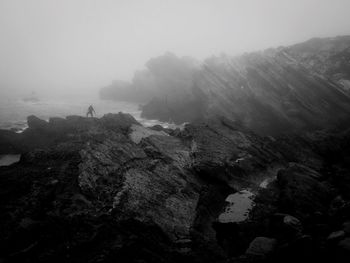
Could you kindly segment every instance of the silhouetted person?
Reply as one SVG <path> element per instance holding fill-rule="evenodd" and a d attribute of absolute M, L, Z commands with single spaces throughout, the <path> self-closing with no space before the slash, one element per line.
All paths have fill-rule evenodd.
<path fill-rule="evenodd" d="M 94 113 L 95 115 L 96 113 L 92 105 L 90 105 L 87 112 L 86 116 L 89 117 L 90 114 L 91 116 L 92 118 Z"/>

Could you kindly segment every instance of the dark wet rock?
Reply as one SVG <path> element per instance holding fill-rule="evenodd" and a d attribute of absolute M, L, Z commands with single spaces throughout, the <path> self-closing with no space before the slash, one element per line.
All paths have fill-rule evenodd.
<path fill-rule="evenodd" d="M 313 215 L 318 212 L 325 214 L 327 213 L 328 207 L 332 199 L 332 191 L 325 184 L 313 178 L 313 172 L 310 176 L 308 169 L 300 170 L 296 171 L 292 166 L 279 172 L 277 178 L 279 184 L 281 188 L 280 201 L 280 207 L 289 213 L 295 215 L 300 218 L 305 219 Z"/>
<path fill-rule="evenodd" d="M 317 180 L 322 180 L 322 175 L 318 172 L 314 170 L 313 169 L 301 164 L 297 163 L 290 163 L 288 169 L 292 172 L 296 173 L 305 174 Z"/>
<path fill-rule="evenodd" d="M 51 120 L 52 125 L 63 124 L 65 128 L 53 146 L 34 150 L 24 154 L 20 164 L 12 169 L 2 170 L 0 195 L 2 199 L 2 234 L 1 245 L 5 250 L 1 253 L 11 260 L 16 260 L 33 254 L 31 261 L 35 262 L 40 256 L 51 262 L 53 258 L 63 261 L 62 255 L 73 257 L 75 253 L 81 256 L 80 249 L 86 246 L 92 246 L 102 238 L 102 243 L 92 253 L 101 253 L 104 258 L 118 258 L 124 261 L 124 256 L 132 261 L 139 257 L 144 260 L 148 258 L 167 258 L 166 253 L 157 247 L 156 243 L 168 250 L 172 258 L 181 257 L 181 253 L 192 254 L 191 242 L 187 242 L 179 248 L 178 244 L 192 239 L 192 228 L 200 215 L 197 211 L 202 188 L 207 187 L 205 182 L 201 181 L 187 170 L 191 165 L 189 154 L 190 149 L 176 137 L 151 135 L 138 145 L 129 139 L 130 127 L 138 122 L 120 114 L 99 119 L 85 119 L 77 116 L 69 117 L 65 120 Z M 133 245 L 141 250 L 147 250 L 145 243 L 150 242 L 152 252 L 131 254 Z M 124 222 L 134 222 L 122 231 Z M 89 260 L 96 261 L 95 255 L 89 253 Z M 134 241 L 127 241 L 129 235 L 134 236 Z M 23 242 L 15 243 L 19 237 Z M 103 251 L 104 247 L 110 247 L 108 251 Z M 18 166 L 23 168 L 17 173 Z M 153 237 L 160 240 L 152 241 Z M 109 226 L 111 219 L 113 224 Z M 155 253 L 160 255 L 151 256 Z"/>
<path fill-rule="evenodd" d="M 144 139 L 151 136 L 168 136 L 168 134 L 163 131 L 157 131 L 143 127 L 143 126 L 133 124 L 130 128 L 131 132 L 129 134 L 130 139 L 135 143 L 138 144 Z M 164 137 L 163 139 L 165 139 Z"/>
<path fill-rule="evenodd" d="M 329 234 L 342 228 L 342 224 L 349 220 L 347 210 L 348 199 L 338 188 L 339 179 L 334 177 L 335 168 L 346 168 L 346 159 L 333 163 L 326 157 L 344 149 L 339 146 L 347 136 L 325 135 L 320 136 L 271 138 L 258 136 L 240 125 L 225 118 L 218 118 L 209 122 L 188 124 L 182 131 L 168 133 L 142 127 L 131 116 L 120 113 L 107 115 L 100 119 L 75 116 L 51 119 L 44 124 L 40 121 L 18 137 L 12 137 L 13 133 L 0 132 L 13 139 L 18 138 L 23 144 L 15 144 L 23 152 L 20 162 L 8 167 L 0 167 L 0 257 L 10 262 L 220 262 L 233 258 L 240 262 L 258 260 L 255 255 L 243 255 L 256 236 L 277 240 L 276 253 L 270 256 L 280 259 L 299 253 L 314 253 L 321 249 Z M 238 223 L 223 223 L 218 220 L 226 205 L 225 199 L 230 195 L 248 189 L 254 194 L 254 205 L 246 219 Z M 264 241 L 262 245 L 253 247 L 266 252 L 272 243 Z M 142 135 L 136 142 L 132 135 L 134 131 Z M 335 246 L 330 246 L 325 253 L 332 255 Z M 343 196 L 337 202 L 336 195 Z M 5 145 L 12 140 L 0 142 Z M 261 185 L 267 178 L 269 183 Z M 310 152 L 310 158 L 304 158 Z"/>
<path fill-rule="evenodd" d="M 246 254 L 250 255 L 259 256 L 265 257 L 272 253 L 275 249 L 277 244 L 277 240 L 271 238 L 263 237 L 256 237 L 250 244 L 246 252 Z"/>
<path fill-rule="evenodd" d="M 160 125 L 159 125 L 155 125 L 149 128 L 156 131 L 162 131 L 166 129 L 162 126 Z"/>
<path fill-rule="evenodd" d="M 299 220 L 296 218 L 290 215 L 286 215 L 283 220 L 283 223 L 289 227 L 293 228 L 301 232 L 302 226 L 300 220 Z"/>
<path fill-rule="evenodd" d="M 345 231 L 341 230 L 333 232 L 327 237 L 327 241 L 332 242 L 336 242 L 344 238 L 345 236 Z"/>
<path fill-rule="evenodd" d="M 257 184 L 258 173 L 266 170 L 276 162 L 283 163 L 281 154 L 264 139 L 246 130 L 235 123 L 224 118 L 220 118 L 211 122 L 186 125 L 186 128 L 179 136 L 184 139 L 191 149 L 191 155 L 193 160 L 192 167 L 198 174 L 211 180 L 216 180 L 228 183 L 234 188 L 240 189 Z"/>
<path fill-rule="evenodd" d="M 17 154 L 21 152 L 21 142 L 20 138 L 21 136 L 13 131 L 9 130 L 0 130 L 0 154 Z"/>
<path fill-rule="evenodd" d="M 302 234 L 303 228 L 302 224 L 299 219 L 296 218 L 290 215 L 281 213 L 276 213 L 271 217 L 270 222 L 270 228 L 274 235 L 275 236 L 281 239 L 289 240 L 298 236 Z"/>
<path fill-rule="evenodd" d="M 171 135 L 175 135 L 176 133 L 176 135 L 180 133 L 180 130 L 178 128 L 174 130 L 169 128 L 164 128 L 163 126 L 159 125 L 155 125 L 149 128 L 156 131 L 162 131 Z"/>
<path fill-rule="evenodd" d="M 107 114 L 103 116 L 100 120 L 103 126 L 109 129 L 116 131 L 116 130 L 120 130 L 124 132 L 127 132 L 131 125 L 134 124 L 140 124 L 129 114 L 124 114 L 120 112 L 117 114 Z"/>
<path fill-rule="evenodd" d="M 32 115 L 27 118 L 27 122 L 29 129 L 40 130 L 45 130 L 47 128 L 48 124 L 47 122 L 43 120 L 38 118 L 38 117 Z"/>
<path fill-rule="evenodd" d="M 177 100 L 176 98 L 176 103 L 167 101 L 163 100 L 165 99 L 154 98 L 142 107 L 142 117 L 150 119 L 157 119 L 163 121 L 170 122 L 174 122 L 177 124 L 181 124 L 185 122 L 191 122 L 197 120 L 204 120 L 204 106 L 201 101 L 197 99 L 192 95 L 190 100 L 187 99 L 183 100 Z"/>

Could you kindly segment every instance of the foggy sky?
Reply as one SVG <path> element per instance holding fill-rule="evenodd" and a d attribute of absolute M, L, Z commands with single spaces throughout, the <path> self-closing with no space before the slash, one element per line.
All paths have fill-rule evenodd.
<path fill-rule="evenodd" d="M 327 37 L 350 34 L 350 0 L 0 0 L 0 96 L 6 91 L 24 93 L 34 91 L 50 94 L 78 93 L 84 90 L 95 90 L 117 79 L 130 80 L 135 69 L 142 69 L 149 58 L 161 55 L 168 51 L 180 56 L 188 55 L 199 59 L 223 53 L 235 55 L 245 51 L 250 51 L 291 44 L 307 40 L 313 37 Z"/>

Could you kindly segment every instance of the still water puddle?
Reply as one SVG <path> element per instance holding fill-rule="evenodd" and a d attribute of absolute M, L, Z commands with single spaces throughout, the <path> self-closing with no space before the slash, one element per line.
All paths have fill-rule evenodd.
<path fill-rule="evenodd" d="M 21 155 L 0 155 L 0 166 L 8 166 L 12 164 L 17 163 L 20 159 Z"/>
<path fill-rule="evenodd" d="M 247 190 L 243 190 L 236 193 L 230 195 L 226 198 L 226 202 L 228 202 L 228 204 L 225 209 L 225 211 L 221 214 L 220 215 L 218 219 L 220 223 L 227 223 L 240 222 L 244 221 L 249 217 L 249 213 L 252 208 L 253 208 L 254 204 L 254 194 L 251 192 Z"/>
<path fill-rule="evenodd" d="M 227 202 L 224 212 L 219 215 L 218 221 L 221 223 L 235 223 L 242 222 L 248 219 L 250 211 L 252 210 L 255 204 L 254 202 L 255 194 L 248 189 L 245 189 L 240 191 L 233 194 L 228 195 L 225 201 Z M 274 177 L 270 177 L 265 179 L 259 184 L 259 188 L 266 189 L 270 183 L 277 179 Z"/>

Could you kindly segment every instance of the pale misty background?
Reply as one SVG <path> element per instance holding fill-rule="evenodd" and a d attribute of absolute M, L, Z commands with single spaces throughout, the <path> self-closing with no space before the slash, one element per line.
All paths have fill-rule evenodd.
<path fill-rule="evenodd" d="M 175 0 L 95 0 L 0 0 L 0 97 L 12 94 L 19 96 L 35 91 L 42 96 L 56 96 L 97 94 L 99 88 L 109 84 L 116 79 L 130 80 L 135 70 L 143 68 L 146 61 L 152 57 L 161 55 L 168 51 L 172 52 L 179 56 L 192 56 L 199 59 L 223 53 L 233 55 L 251 51 L 297 43 L 313 37 L 327 37 L 350 34 L 350 22 L 348 18 L 350 7 L 350 0 Z"/>

